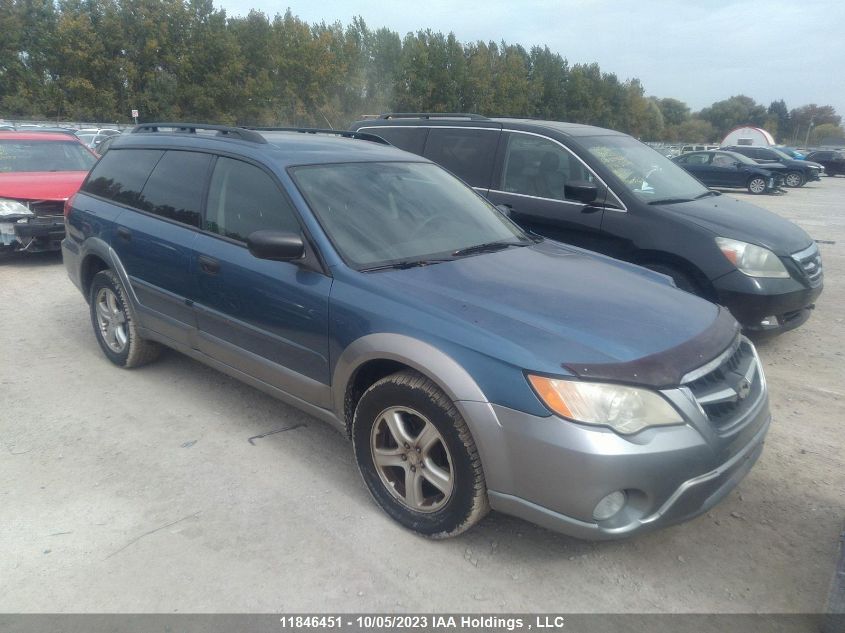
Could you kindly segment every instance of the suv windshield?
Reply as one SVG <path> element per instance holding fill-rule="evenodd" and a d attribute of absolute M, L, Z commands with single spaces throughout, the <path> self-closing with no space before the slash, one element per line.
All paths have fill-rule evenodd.
<path fill-rule="evenodd" d="M 484 251 L 532 243 L 532 239 L 474 192 L 438 166 L 426 163 L 369 162 L 365 163 L 329 164 L 294 167 L 290 171 L 299 189 L 342 257 L 353 267 L 360 269 L 394 265 L 428 263 Z"/>
<path fill-rule="evenodd" d="M 19 140 L 0 140 L 0 173 L 21 172 L 88 171 L 96 161 L 95 157 L 78 142 Z"/>
<path fill-rule="evenodd" d="M 584 137 L 579 140 L 589 152 L 613 173 L 631 193 L 651 203 L 664 203 L 689 201 L 712 193 L 681 167 L 648 146 L 628 136 L 616 135 L 606 136 Z"/>

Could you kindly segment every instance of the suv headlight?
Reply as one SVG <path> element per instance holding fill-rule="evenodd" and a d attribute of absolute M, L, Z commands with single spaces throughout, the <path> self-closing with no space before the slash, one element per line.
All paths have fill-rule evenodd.
<path fill-rule="evenodd" d="M 542 401 L 555 413 L 570 420 L 588 425 L 607 426 L 621 434 L 633 434 L 650 427 L 683 424 L 684 420 L 673 406 L 659 394 L 650 390 L 606 383 L 581 382 L 574 380 L 558 379 L 529 374 L 528 379 Z"/>
<path fill-rule="evenodd" d="M 771 251 L 762 247 L 737 240 L 716 236 L 715 240 L 723 255 L 741 272 L 752 277 L 786 278 L 790 276 L 780 259 Z"/>

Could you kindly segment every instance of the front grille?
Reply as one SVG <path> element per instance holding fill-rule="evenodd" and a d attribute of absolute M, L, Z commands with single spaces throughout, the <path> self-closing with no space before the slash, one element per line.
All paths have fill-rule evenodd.
<path fill-rule="evenodd" d="M 797 262 L 804 274 L 807 280 L 812 287 L 817 287 L 823 282 L 823 271 L 821 257 L 817 245 L 814 241 L 810 247 L 802 251 L 792 254 L 792 258 Z"/>
<path fill-rule="evenodd" d="M 64 201 L 33 201 L 28 203 L 28 206 L 33 213 L 37 216 L 63 216 L 64 208 Z"/>
<path fill-rule="evenodd" d="M 738 338 L 732 347 L 712 367 L 706 366 L 707 370 L 703 375 L 696 375 L 684 384 L 690 391 L 702 410 L 714 426 L 720 430 L 728 429 L 741 419 L 744 415 L 757 401 L 763 389 L 763 376 L 752 345 L 746 338 Z"/>

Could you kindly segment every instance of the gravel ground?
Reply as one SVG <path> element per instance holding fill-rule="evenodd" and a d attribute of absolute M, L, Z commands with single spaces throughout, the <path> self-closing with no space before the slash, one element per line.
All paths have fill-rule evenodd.
<path fill-rule="evenodd" d="M 827 285 L 814 316 L 805 326 L 760 347 L 770 385 L 774 420 L 765 452 L 753 471 L 723 503 L 695 521 L 627 541 L 593 544 L 565 537 L 495 513 L 466 535 L 447 542 L 428 542 L 398 528 L 374 505 L 359 478 L 348 442 L 329 426 L 174 352 L 142 370 L 121 371 L 108 363 L 95 343 L 84 302 L 55 255 L 15 258 L 0 267 L 0 612 L 212 612 L 313 611 L 816 612 L 823 608 L 845 510 L 845 375 L 843 362 L 845 277 L 845 178 L 829 178 L 777 197 L 753 197 L 753 201 L 799 223 L 821 242 Z M 297 429 L 248 440 L 299 423 Z"/>

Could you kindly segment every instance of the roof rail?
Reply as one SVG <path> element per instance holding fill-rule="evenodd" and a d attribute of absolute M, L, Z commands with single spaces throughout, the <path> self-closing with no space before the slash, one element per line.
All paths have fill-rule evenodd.
<path fill-rule="evenodd" d="M 384 113 L 378 116 L 378 119 L 394 119 L 407 118 L 436 119 L 459 118 L 473 120 L 490 120 L 489 118 L 481 115 L 470 113 Z"/>
<path fill-rule="evenodd" d="M 255 143 L 266 144 L 267 140 L 260 134 L 251 130 L 246 128 L 207 124 L 179 123 L 157 122 L 159 123 L 150 123 L 140 124 L 134 127 L 131 133 L 158 133 L 162 131 L 160 128 L 170 129 L 176 133 L 183 134 L 197 134 L 197 130 L 217 131 L 216 136 L 235 138 L 241 140 Z"/>
<path fill-rule="evenodd" d="M 343 137 L 369 141 L 387 145 L 391 145 L 388 141 L 381 137 L 375 134 L 355 131 L 314 128 L 280 127 L 247 127 L 243 129 L 260 132 L 271 132 L 275 131 L 296 132 L 306 134 L 329 134 Z"/>

